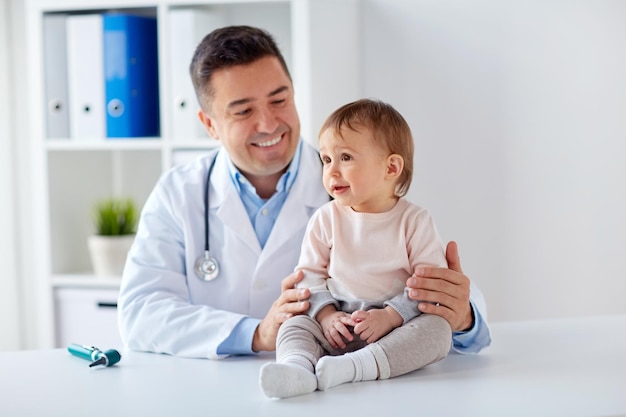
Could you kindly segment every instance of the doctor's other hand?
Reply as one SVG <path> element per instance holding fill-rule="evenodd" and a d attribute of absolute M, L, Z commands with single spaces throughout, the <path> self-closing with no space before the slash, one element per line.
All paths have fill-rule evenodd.
<path fill-rule="evenodd" d="M 276 348 L 276 338 L 278 330 L 281 324 L 289 318 L 306 312 L 309 307 L 308 299 L 310 295 L 310 290 L 306 288 L 295 289 L 296 284 L 302 280 L 304 276 L 302 271 L 297 271 L 284 278 L 281 282 L 281 293 L 279 297 L 273 304 L 263 320 L 259 323 L 253 337 L 252 348 L 253 352 L 266 351 L 274 351 Z"/>
<path fill-rule="evenodd" d="M 449 268 L 427 267 L 420 267 L 416 268 L 415 274 L 406 281 L 409 289 L 409 297 L 416 300 L 427 301 L 427 303 L 420 303 L 418 307 L 421 312 L 440 316 L 448 321 L 453 331 L 467 331 L 473 326 L 473 315 L 470 303 L 470 280 L 462 271 L 456 242 L 450 241 L 446 249 L 446 257 Z"/>

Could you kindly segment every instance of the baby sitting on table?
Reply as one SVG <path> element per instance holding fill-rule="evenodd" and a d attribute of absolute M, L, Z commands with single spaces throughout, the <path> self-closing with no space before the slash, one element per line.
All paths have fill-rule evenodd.
<path fill-rule="evenodd" d="M 265 396 L 283 398 L 328 389 L 344 383 L 390 378 L 416 370 L 447 357 L 451 342 L 451 327 L 441 316 L 421 314 L 418 303 L 407 296 L 406 281 L 420 266 L 446 266 L 445 249 L 429 211 L 404 199 L 413 175 L 413 141 L 410 129 L 403 117 L 390 105 L 376 100 L 364 99 L 342 106 L 329 116 L 320 131 L 319 143 L 324 186 L 333 199 L 314 214 L 307 227 L 297 268 L 306 275 L 299 285 L 311 290 L 309 313 L 290 318 L 281 325 L 277 338 L 276 362 L 265 364 L 260 370 L 260 384 Z"/>

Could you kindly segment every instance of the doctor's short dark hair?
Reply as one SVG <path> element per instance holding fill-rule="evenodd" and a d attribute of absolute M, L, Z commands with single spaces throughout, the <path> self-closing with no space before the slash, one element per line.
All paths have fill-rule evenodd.
<path fill-rule="evenodd" d="M 409 125 L 401 114 L 389 104 L 375 99 L 362 99 L 344 105 L 337 109 L 326 119 L 320 130 L 320 135 L 328 129 L 332 129 L 341 137 L 342 128 L 358 132 L 364 129 L 372 133 L 373 139 L 380 145 L 387 148 L 390 154 L 398 154 L 404 159 L 404 166 L 396 187 L 396 196 L 401 197 L 406 195 L 412 181 L 413 173 L 414 141 Z"/>
<path fill-rule="evenodd" d="M 211 99 L 215 94 L 211 84 L 211 77 L 215 71 L 240 65 L 247 65 L 265 57 L 276 57 L 279 61 L 289 79 L 291 78 L 286 62 L 272 35 L 263 29 L 249 26 L 241 25 L 239 26 L 230 26 L 219 28 L 206 35 L 197 47 L 192 58 L 189 69 L 196 96 L 200 104 L 206 111 Z"/>

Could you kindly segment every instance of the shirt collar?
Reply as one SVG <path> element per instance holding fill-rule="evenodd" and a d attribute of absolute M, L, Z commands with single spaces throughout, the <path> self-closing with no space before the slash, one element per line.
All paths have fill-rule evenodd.
<path fill-rule="evenodd" d="M 276 192 L 289 192 L 295 181 L 299 170 L 300 163 L 303 144 L 303 140 L 300 139 L 293 158 L 289 165 L 287 170 L 280 178 L 276 186 Z M 230 177 L 238 193 L 241 194 L 243 185 L 249 191 L 253 191 L 256 195 L 256 189 L 241 173 L 229 157 L 227 159 L 227 163 Z"/>

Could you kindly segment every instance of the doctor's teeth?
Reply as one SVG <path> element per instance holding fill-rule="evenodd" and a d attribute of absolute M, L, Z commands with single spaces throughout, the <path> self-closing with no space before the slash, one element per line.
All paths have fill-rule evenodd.
<path fill-rule="evenodd" d="M 272 146 L 280 142 L 281 141 L 281 137 L 280 136 L 276 138 L 265 142 L 262 142 L 255 144 L 260 147 L 267 147 Z"/>

